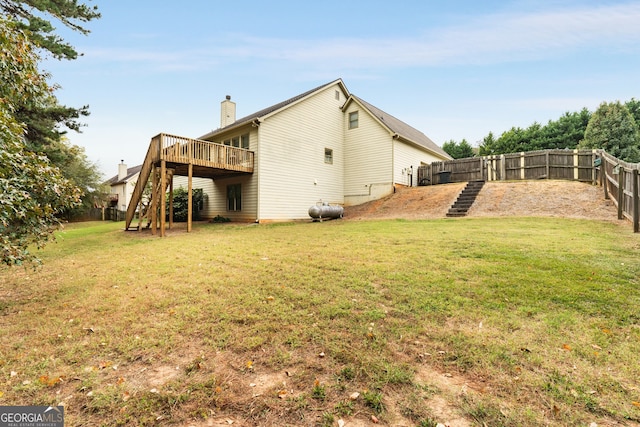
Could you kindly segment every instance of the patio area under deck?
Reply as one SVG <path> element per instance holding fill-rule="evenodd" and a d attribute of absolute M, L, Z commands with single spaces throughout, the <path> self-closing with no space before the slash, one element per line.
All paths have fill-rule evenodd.
<path fill-rule="evenodd" d="M 169 224 L 170 229 L 173 221 L 172 209 L 173 185 L 172 177 L 176 175 L 188 177 L 188 218 L 187 231 L 191 231 L 192 217 L 192 177 L 219 179 L 253 173 L 254 161 L 254 153 L 248 150 L 212 142 L 161 133 L 151 139 L 149 148 L 140 172 L 140 177 L 135 186 L 127 211 L 125 229 L 129 230 L 135 214 L 139 213 L 138 231 L 142 229 L 142 222 L 145 217 L 151 226 L 152 234 L 156 234 L 159 221 L 160 235 L 164 237 L 166 224 L 165 214 L 157 215 L 158 207 L 162 213 L 166 211 L 167 188 L 170 188 L 169 201 L 170 205 Z M 148 204 L 148 209 L 143 213 L 142 196 L 150 176 L 152 180 L 151 198 Z"/>

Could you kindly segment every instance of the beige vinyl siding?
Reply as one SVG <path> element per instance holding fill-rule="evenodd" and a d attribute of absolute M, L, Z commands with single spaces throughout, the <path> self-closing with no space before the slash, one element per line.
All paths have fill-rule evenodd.
<path fill-rule="evenodd" d="M 337 84 L 328 87 L 293 105 L 267 118 L 261 123 L 259 131 L 260 139 L 258 170 L 260 185 L 260 220 L 275 221 L 298 219 L 309 219 L 308 212 L 309 207 L 320 201 L 336 204 L 343 204 L 344 164 L 344 155 L 342 143 L 343 131 L 343 115 L 340 109 L 344 102 L 344 92 L 339 101 L 335 95 L 336 89 L 342 91 L 341 87 Z M 325 148 L 333 150 L 333 164 L 325 163 Z"/>
<path fill-rule="evenodd" d="M 126 182 L 122 184 L 116 185 L 111 187 L 111 194 L 118 194 L 118 200 L 117 209 L 122 211 L 126 211 L 129 205 L 139 174 L 135 174 Z"/>
<path fill-rule="evenodd" d="M 209 200 L 211 215 L 212 218 L 218 215 L 225 217 L 238 222 L 255 222 L 257 218 L 257 178 L 255 174 L 247 175 L 225 179 L 213 180 L 213 189 L 214 197 Z M 240 211 L 228 211 L 227 202 L 227 185 L 240 184 L 242 196 L 241 195 L 242 206 Z"/>
<path fill-rule="evenodd" d="M 249 150 L 255 152 L 254 161 L 254 173 L 231 178 L 213 180 L 211 194 L 208 194 L 207 209 L 207 214 L 206 218 L 212 218 L 218 215 L 228 218 L 234 221 L 249 222 L 253 222 L 257 220 L 258 203 L 258 179 L 256 171 L 258 170 L 258 157 L 257 153 L 258 139 L 258 128 L 248 126 L 238 131 L 216 137 L 216 141 L 228 139 L 243 134 L 249 133 Z M 228 212 L 227 207 L 227 185 L 237 184 L 241 184 L 242 200 L 242 207 L 241 211 Z"/>
<path fill-rule="evenodd" d="M 410 186 L 411 180 L 406 170 L 413 166 L 413 174 L 412 185 L 417 186 L 416 180 L 417 178 L 417 169 L 421 162 L 427 163 L 442 160 L 426 151 L 408 143 L 398 140 L 394 140 L 394 179 L 395 183 Z"/>
<path fill-rule="evenodd" d="M 343 117 L 344 132 L 345 182 L 344 191 L 346 204 L 356 204 L 377 198 L 393 191 L 392 182 L 392 138 L 389 132 L 360 106 L 355 101 L 348 105 Z M 358 128 L 349 129 L 349 113 L 358 111 Z"/>

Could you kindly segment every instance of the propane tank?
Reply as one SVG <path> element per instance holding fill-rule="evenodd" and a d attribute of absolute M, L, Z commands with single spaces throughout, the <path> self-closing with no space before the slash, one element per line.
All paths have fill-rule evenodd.
<path fill-rule="evenodd" d="M 323 202 L 310 207 L 308 213 L 313 219 L 313 221 L 319 221 L 321 222 L 325 219 L 333 219 L 342 218 L 344 213 L 344 208 L 338 205 L 332 206 L 325 202 Z"/>

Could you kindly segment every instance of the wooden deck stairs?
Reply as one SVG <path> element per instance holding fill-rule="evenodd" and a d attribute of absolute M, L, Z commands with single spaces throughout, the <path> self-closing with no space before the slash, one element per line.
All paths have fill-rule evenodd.
<path fill-rule="evenodd" d="M 149 191 L 143 190 L 143 194 L 139 202 L 138 221 L 137 226 L 128 225 L 127 230 L 135 230 L 140 231 L 143 227 L 143 222 L 146 221 L 146 226 L 143 228 L 150 228 L 155 219 L 152 210 L 153 202 L 160 199 L 162 193 L 166 193 L 167 189 L 172 187 L 173 178 L 175 173 L 175 169 L 167 168 L 164 179 L 163 181 L 159 170 L 154 170 L 153 172 L 151 188 L 145 189 Z M 156 210 L 156 216 L 158 213 Z"/>
<path fill-rule="evenodd" d="M 178 175 L 188 177 L 188 194 L 192 195 L 192 177 L 219 179 L 245 174 L 253 174 L 254 160 L 254 153 L 249 150 L 213 142 L 188 138 L 165 134 L 160 134 L 152 138 L 128 206 L 126 215 L 125 230 L 142 230 L 144 220 L 147 228 L 151 228 L 153 235 L 160 224 L 160 235 L 164 236 L 166 216 L 164 212 L 169 208 L 169 229 L 172 225 L 172 212 L 173 176 Z M 191 231 L 192 203 L 190 196 L 187 231 Z M 138 222 L 136 226 L 131 225 L 137 215 Z M 151 190 L 147 188 L 151 177 Z"/>
<path fill-rule="evenodd" d="M 466 216 L 468 211 L 474 202 L 477 196 L 484 185 L 485 181 L 469 181 L 447 213 L 446 217 L 462 217 Z"/>

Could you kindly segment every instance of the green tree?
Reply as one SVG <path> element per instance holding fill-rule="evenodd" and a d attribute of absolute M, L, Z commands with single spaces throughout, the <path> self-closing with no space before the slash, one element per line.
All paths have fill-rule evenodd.
<path fill-rule="evenodd" d="M 0 8 L 10 20 L 16 22 L 17 29 L 23 31 L 35 45 L 51 53 L 57 59 L 76 59 L 78 54 L 74 47 L 67 43 L 59 36 L 54 33 L 55 27 L 47 17 L 51 16 L 61 22 L 67 27 L 84 35 L 90 32 L 82 25 L 101 16 L 96 5 L 92 7 L 84 4 L 78 4 L 78 0 L 25 0 L 21 1 L 11 0 L 0 0 Z"/>
<path fill-rule="evenodd" d="M 625 105 L 634 118 L 636 125 L 640 126 L 640 100 L 635 100 L 637 99 L 633 98 L 632 99 L 626 102 Z"/>
<path fill-rule="evenodd" d="M 566 112 L 556 121 L 549 121 L 547 125 L 541 130 L 543 143 L 538 149 L 575 149 L 583 138 L 588 123 L 591 116 L 591 114 L 587 108 L 583 108 L 580 112 Z"/>
<path fill-rule="evenodd" d="M 82 190 L 82 205 L 64 213 L 66 217 L 81 213 L 93 205 L 94 199 L 99 198 L 104 191 L 101 184 L 103 180 L 97 166 L 88 160 L 82 148 L 68 144 L 65 139 L 67 129 L 80 132 L 82 125 L 78 120 L 89 115 L 88 106 L 73 108 L 61 105 L 53 94 L 55 87 L 37 97 L 25 99 L 15 106 L 13 114 L 18 122 L 24 124 L 26 131 L 24 136 L 27 150 L 37 154 L 45 154 L 53 164 L 61 169 L 63 175 Z M 72 29 L 87 35 L 88 31 L 82 24 L 100 16 L 96 6 L 90 7 L 75 0 L 28 0 L 24 1 L 0 0 L 0 8 L 14 24 L 16 30 L 21 30 L 37 49 L 59 59 L 75 59 L 78 55 L 75 49 L 54 33 L 55 28 L 49 18 L 55 19 Z"/>
<path fill-rule="evenodd" d="M 442 149 L 453 158 L 456 159 L 467 158 L 476 156 L 473 149 L 469 143 L 464 139 L 459 143 L 453 140 L 449 140 L 442 145 Z"/>
<path fill-rule="evenodd" d="M 81 198 L 81 203 L 71 209 L 66 209 L 61 213 L 64 218 L 69 220 L 82 215 L 97 204 L 101 204 L 110 190 L 105 183 L 98 166 L 87 158 L 84 148 L 76 145 L 70 145 L 64 137 L 59 141 L 55 141 L 43 148 L 43 152 L 52 163 L 59 168 L 63 176 L 67 179 L 80 190 Z"/>
<path fill-rule="evenodd" d="M 587 149 L 599 148 L 603 149 L 610 154 L 624 161 L 631 162 L 640 162 L 640 138 L 638 126 L 633 116 L 627 107 L 618 101 L 610 103 L 603 102 L 593 114 L 590 119 L 586 129 L 583 141 L 580 142 L 579 147 Z"/>
<path fill-rule="evenodd" d="M 496 140 L 491 150 L 491 154 L 501 154 L 525 151 L 529 151 L 529 146 L 528 141 L 531 135 L 526 130 L 519 127 L 513 127 L 504 133 Z"/>
<path fill-rule="evenodd" d="M 487 136 L 483 138 L 483 142 L 479 145 L 479 155 L 484 156 L 498 154 L 494 150 L 495 145 L 496 141 L 492 131 Z"/>
<path fill-rule="evenodd" d="M 38 57 L 27 37 L 14 24 L 0 17 L 0 78 L 3 83 L 0 87 L 0 258 L 5 265 L 13 265 L 36 261 L 35 256 L 28 251 L 31 244 L 40 247 L 45 244 L 60 225 L 59 214 L 65 210 L 73 208 L 79 201 L 79 190 L 60 174 L 60 170 L 51 164 L 47 158 L 26 150 L 24 142 L 24 127 L 15 116 L 16 106 L 28 104 L 44 97 L 50 92 L 44 76 L 38 72 L 37 65 Z"/>
<path fill-rule="evenodd" d="M 55 98 L 50 95 L 40 101 L 38 106 L 31 105 L 19 107 L 15 116 L 26 126 L 25 145 L 28 150 L 36 153 L 45 155 L 51 162 L 61 170 L 63 175 L 82 191 L 82 203 L 77 207 L 64 213 L 64 216 L 68 219 L 78 216 L 90 209 L 99 200 L 103 200 L 107 190 L 103 185 L 104 180 L 97 165 L 89 161 L 83 148 L 78 146 L 69 144 L 66 135 L 66 131 L 60 130 L 61 124 L 70 129 L 79 131 L 80 126 L 75 120 L 79 114 L 88 115 L 85 106 L 81 111 L 57 105 Z"/>
<path fill-rule="evenodd" d="M 178 222 L 186 222 L 188 219 L 188 190 L 181 187 L 173 190 L 173 206 L 174 220 Z M 205 197 L 203 189 L 192 189 L 192 204 L 193 208 L 192 213 L 192 220 L 200 220 L 200 212 Z M 168 219 L 169 208 L 167 205 L 166 213 Z"/>
<path fill-rule="evenodd" d="M 535 122 L 527 128 L 513 127 L 496 139 L 492 133 L 485 137 L 479 151 L 479 155 L 491 155 L 551 149 L 574 149 L 582 139 L 591 115 L 592 114 L 585 107 L 579 112 L 571 113 L 567 112 L 557 120 L 551 120 L 544 126 Z"/>

